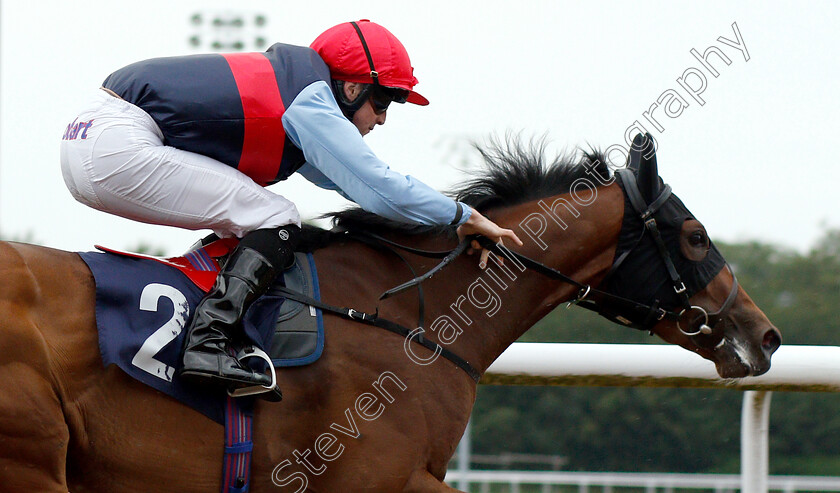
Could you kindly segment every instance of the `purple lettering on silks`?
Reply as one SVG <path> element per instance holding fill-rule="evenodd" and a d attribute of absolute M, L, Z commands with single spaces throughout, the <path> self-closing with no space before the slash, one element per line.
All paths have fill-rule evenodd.
<path fill-rule="evenodd" d="M 62 140 L 73 140 L 77 138 L 86 139 L 87 137 L 87 132 L 91 127 L 94 120 L 91 120 L 87 122 L 77 122 L 78 118 L 71 123 L 67 127 L 62 137 Z"/>
<path fill-rule="evenodd" d="M 86 135 L 88 130 L 91 127 L 94 120 L 89 120 L 84 126 L 84 131 L 82 132 L 81 139 L 86 139 Z"/>
<path fill-rule="evenodd" d="M 69 140 L 76 123 L 77 119 L 69 124 L 68 125 L 62 138 L 62 140 Z"/>

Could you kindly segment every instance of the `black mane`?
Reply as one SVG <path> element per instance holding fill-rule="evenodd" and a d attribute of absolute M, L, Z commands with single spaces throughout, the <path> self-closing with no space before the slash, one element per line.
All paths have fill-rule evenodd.
<path fill-rule="evenodd" d="M 568 193 L 575 180 L 587 177 L 587 173 L 598 173 L 602 182 L 609 178 L 609 171 L 603 154 L 596 150 L 565 153 L 547 159 L 545 140 L 532 141 L 526 144 L 518 138 L 510 137 L 503 142 L 495 141 L 486 146 L 474 145 L 483 159 L 483 165 L 473 171 L 478 177 L 468 180 L 446 194 L 483 212 L 494 208 L 511 206 L 551 196 Z M 426 226 L 403 223 L 384 218 L 358 208 L 352 208 L 322 216 L 332 218 L 332 223 L 337 230 L 368 231 L 378 233 L 423 234 L 430 235 L 453 234 L 454 228 L 450 226 Z M 313 227 L 305 228 L 304 243 L 316 248 L 329 241 L 333 234 Z"/>

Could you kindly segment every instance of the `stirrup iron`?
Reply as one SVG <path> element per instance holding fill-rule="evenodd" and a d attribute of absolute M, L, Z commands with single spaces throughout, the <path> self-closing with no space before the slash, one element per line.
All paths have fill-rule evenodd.
<path fill-rule="evenodd" d="M 277 382 L 275 369 L 271 360 L 267 353 L 258 347 L 253 346 L 249 346 L 235 355 L 236 359 L 243 363 L 245 359 L 257 357 L 266 362 L 270 370 L 271 378 L 271 384 L 268 386 L 256 385 L 227 390 L 228 395 L 234 398 L 262 394 L 270 392 L 274 392 L 276 396 L 282 399 L 282 394 L 277 386 Z"/>

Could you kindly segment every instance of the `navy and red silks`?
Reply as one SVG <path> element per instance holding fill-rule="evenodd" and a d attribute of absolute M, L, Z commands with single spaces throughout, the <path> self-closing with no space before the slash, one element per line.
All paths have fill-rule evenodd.
<path fill-rule="evenodd" d="M 277 43 L 263 53 L 208 54 L 149 59 L 126 66 L 107 77 L 103 85 L 127 101 L 143 109 L 153 118 L 162 131 L 165 145 L 207 156 L 238 169 L 261 185 L 268 185 L 287 178 L 305 162 L 304 153 L 289 140 L 283 128 L 282 117 L 285 110 L 303 89 L 317 81 L 330 82 L 329 69 L 315 51 L 309 48 Z"/>

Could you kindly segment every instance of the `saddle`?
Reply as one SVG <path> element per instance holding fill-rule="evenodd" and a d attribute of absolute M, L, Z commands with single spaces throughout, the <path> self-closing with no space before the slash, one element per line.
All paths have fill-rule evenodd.
<path fill-rule="evenodd" d="M 223 259 L 236 246 L 236 240 L 223 239 L 192 251 L 180 257 L 162 258 L 118 251 L 98 246 L 99 252 L 79 253 L 93 273 L 96 286 L 96 318 L 101 356 L 105 366 L 115 364 L 132 377 L 173 397 L 221 423 L 223 419 L 224 392 L 182 385 L 175 374 L 183 338 L 182 332 L 193 309 L 212 286 Z M 271 368 L 307 365 L 317 361 L 326 347 L 321 310 L 287 298 L 280 290 L 286 289 L 316 300 L 320 299 L 317 270 L 312 254 L 297 252 L 294 264 L 283 272 L 265 295 L 254 303 L 242 322 L 250 344 L 264 350 L 264 360 L 271 363 Z M 266 391 L 261 387 L 253 393 Z"/>

